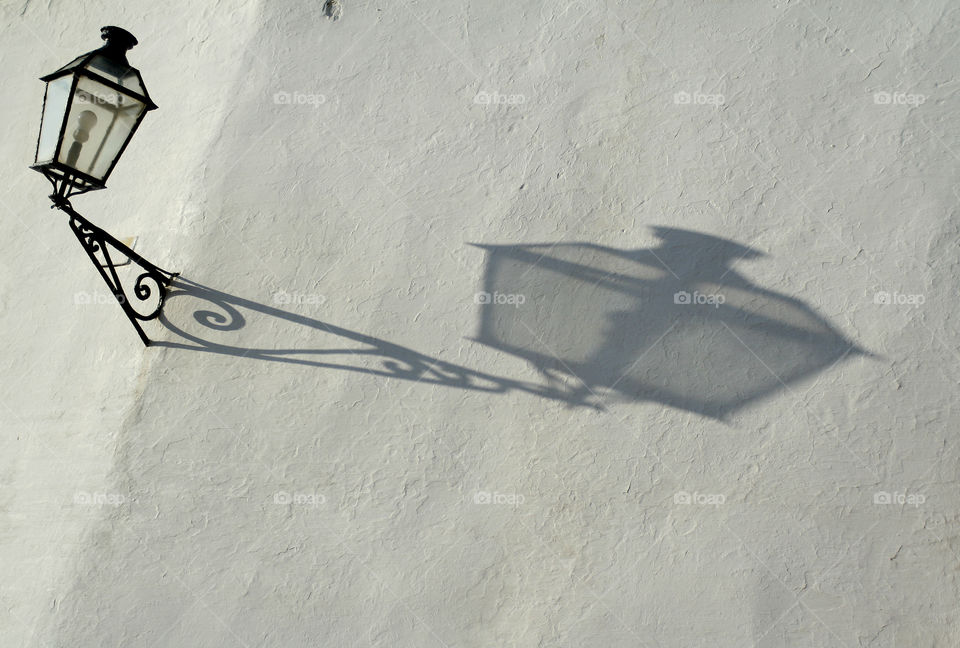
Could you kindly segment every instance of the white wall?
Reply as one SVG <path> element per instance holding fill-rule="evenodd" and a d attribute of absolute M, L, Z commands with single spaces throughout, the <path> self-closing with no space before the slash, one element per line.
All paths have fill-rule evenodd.
<path fill-rule="evenodd" d="M 948 646 L 957 644 L 957 297 L 956 8 L 946 1 L 825 3 L 435 2 L 383 3 L 343 0 L 340 20 L 325 17 L 321 3 L 41 3 L 24 0 L 0 6 L 0 64 L 4 69 L 0 263 L 0 481 L 0 634 L 8 646 Z M 46 208 L 47 181 L 30 169 L 43 90 L 38 77 L 97 45 L 100 25 L 119 24 L 141 39 L 130 55 L 157 103 L 104 190 L 74 199 L 74 207 L 160 265 L 183 274 L 151 335 L 162 344 L 144 350 L 116 304 L 77 302 L 108 295 L 60 214 Z M 675 293 L 693 292 L 724 297 L 722 306 L 676 304 Z M 478 304 L 480 292 L 523 296 L 523 304 Z M 877 292 L 913 296 L 923 304 L 877 303 Z M 909 495 L 910 503 L 876 504 L 884 492 Z M 477 102 L 478 93 L 514 96 L 505 104 Z"/>

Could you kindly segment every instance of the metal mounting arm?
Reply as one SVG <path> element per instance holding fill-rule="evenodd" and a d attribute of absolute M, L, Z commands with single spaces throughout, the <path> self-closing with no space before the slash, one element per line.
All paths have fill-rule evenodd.
<path fill-rule="evenodd" d="M 102 229 L 94 225 L 73 209 L 67 197 L 57 192 L 50 196 L 54 207 L 64 212 L 70 217 L 70 226 L 82 246 L 141 338 L 145 346 L 149 346 L 151 342 L 139 323 L 157 318 L 161 313 L 168 286 L 178 274 L 165 271 L 146 260 L 127 246 Z M 151 298 L 156 290 L 156 304 L 147 312 L 143 313 L 134 308 L 124 289 L 117 269 L 118 265 L 112 260 L 111 249 L 123 255 L 126 260 L 119 265 L 134 264 L 143 270 L 136 279 L 132 288 L 132 292 L 138 304 L 147 304 L 153 302 Z"/>

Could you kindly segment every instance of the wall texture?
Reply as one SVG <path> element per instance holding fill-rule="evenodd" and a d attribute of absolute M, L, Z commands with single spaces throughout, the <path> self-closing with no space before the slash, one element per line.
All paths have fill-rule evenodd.
<path fill-rule="evenodd" d="M 960 528 L 958 489 L 958 172 L 957 69 L 960 9 L 945 0 L 722 2 L 415 1 L 110 3 L 10 0 L 0 5 L 0 65 L 4 70 L 0 263 L 0 633 L 3 646 L 525 646 L 805 646 L 911 648 L 959 645 Z M 129 28 L 142 43 L 129 54 L 157 103 L 103 191 L 76 198 L 73 206 L 163 267 L 182 273 L 144 350 L 59 214 L 46 208 L 47 181 L 30 169 L 45 74 L 96 45 L 100 26 Z"/>

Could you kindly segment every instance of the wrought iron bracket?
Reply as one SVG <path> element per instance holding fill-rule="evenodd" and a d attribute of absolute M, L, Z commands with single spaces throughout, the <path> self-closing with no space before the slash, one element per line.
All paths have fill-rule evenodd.
<path fill-rule="evenodd" d="M 73 209 L 67 197 L 58 191 L 49 197 L 53 202 L 52 208 L 57 208 L 69 216 L 69 224 L 76 237 L 134 327 L 145 346 L 150 346 L 151 342 L 139 322 L 156 319 L 161 313 L 169 285 L 179 273 L 172 273 L 155 266 L 104 230 L 93 224 Z M 156 306 L 145 312 L 136 309 L 123 286 L 116 267 L 135 264 L 142 270 L 133 284 L 131 291 L 138 305 L 149 303 L 156 290 Z M 124 257 L 117 265 L 111 252 L 118 253 Z"/>

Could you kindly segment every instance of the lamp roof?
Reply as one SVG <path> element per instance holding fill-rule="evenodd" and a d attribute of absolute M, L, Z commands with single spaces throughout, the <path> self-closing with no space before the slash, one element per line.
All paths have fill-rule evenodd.
<path fill-rule="evenodd" d="M 41 81 L 49 81 L 68 74 L 83 74 L 119 87 L 128 93 L 136 96 L 147 104 L 147 111 L 157 107 L 149 97 L 139 71 L 127 62 L 126 52 L 138 43 L 133 35 L 119 27 L 106 26 L 101 29 L 101 36 L 106 42 L 102 47 L 85 53 L 53 72 L 42 77 Z"/>

